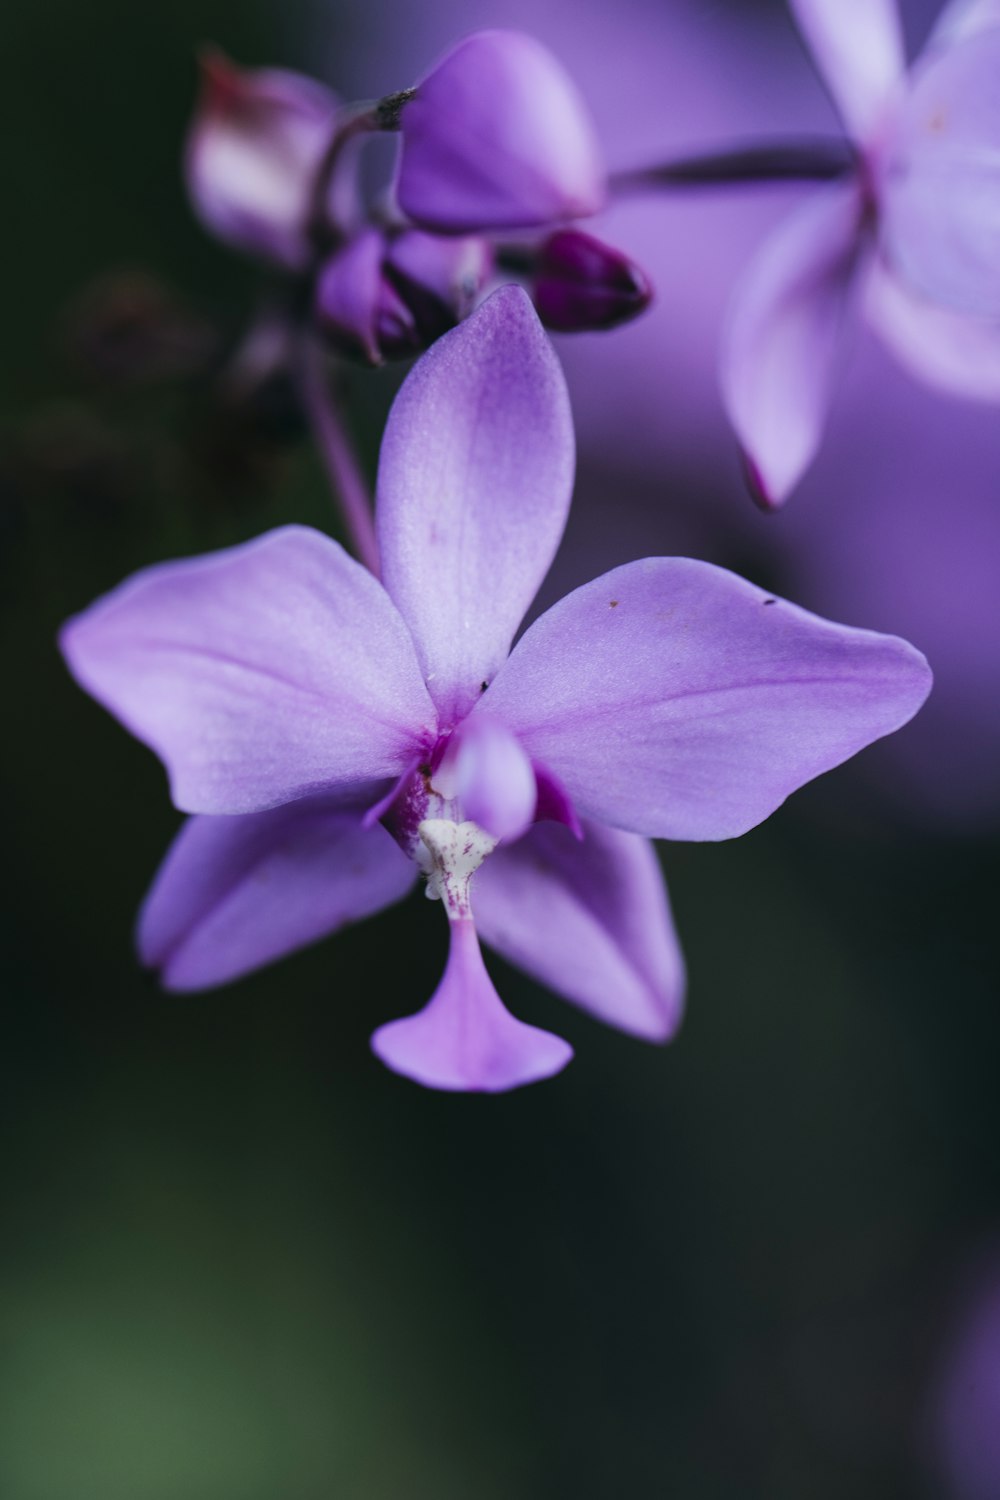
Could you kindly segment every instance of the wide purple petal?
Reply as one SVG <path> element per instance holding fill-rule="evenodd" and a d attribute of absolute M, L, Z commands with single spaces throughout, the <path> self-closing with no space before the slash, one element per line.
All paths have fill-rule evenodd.
<path fill-rule="evenodd" d="M 378 532 L 384 584 L 411 629 L 429 689 L 446 727 L 462 718 L 504 661 L 511 641 L 558 548 L 568 512 L 575 461 L 572 422 L 563 374 L 524 291 L 510 285 L 494 293 L 468 321 L 441 339 L 413 369 L 392 407 L 382 447 L 378 481 Z"/>
<path fill-rule="evenodd" d="M 900 278 L 879 265 L 870 278 L 867 289 L 866 311 L 869 321 L 903 365 L 927 384 L 963 398 L 993 402 L 1000 401 L 1000 319 L 989 320 L 970 317 L 953 311 L 912 292 Z"/>
<path fill-rule="evenodd" d="M 653 1041 L 667 1040 L 678 1027 L 683 1005 L 685 970 L 656 853 L 646 839 L 588 821 L 582 843 L 568 829 L 555 823 L 538 824 L 517 843 L 500 846 L 477 872 L 472 890 L 476 921 L 483 941 L 547 986 L 617 1028 Z"/>
<path fill-rule="evenodd" d="M 402 211 L 424 227 L 452 232 L 533 227 L 596 212 L 602 205 L 606 184 L 595 135 L 581 98 L 558 62 L 536 39 L 516 31 L 480 31 L 457 45 L 417 87 L 415 97 L 403 107 L 401 119 L 402 145 L 396 191 Z"/>
<path fill-rule="evenodd" d="M 654 558 L 620 567 L 562 599 L 529 629 L 490 689 L 490 712 L 504 721 L 529 752 L 559 775 L 582 815 L 650 836 L 698 840 L 720 839 L 742 834 L 764 819 L 796 788 L 909 720 L 927 696 L 932 678 L 924 657 L 901 639 L 829 623 L 762 591 L 728 571 L 695 560 Z"/>
<path fill-rule="evenodd" d="M 239 249 L 300 270 L 311 254 L 307 231 L 317 169 L 331 137 L 338 102 L 332 93 L 313 79 L 284 70 L 241 70 L 220 54 L 211 51 L 202 58 L 203 89 L 188 138 L 185 157 L 185 180 L 195 210 L 211 233 Z"/>
<path fill-rule="evenodd" d="M 881 203 L 881 228 L 884 251 L 896 271 L 922 294 L 955 310 L 980 317 L 1000 320 L 1000 27 L 977 33 L 960 45 L 936 54 L 918 71 L 896 124 Z"/>
<path fill-rule="evenodd" d="M 387 778 L 397 778 L 434 731 L 434 718 L 407 629 L 379 583 L 330 539 L 305 527 L 285 527 L 243 545 L 198 558 L 169 563 L 142 571 L 64 626 L 60 644 L 76 680 L 165 761 L 175 803 L 185 811 L 224 814 L 255 812 L 312 793 L 339 790 L 358 796 L 364 786 L 380 794 Z"/>
<path fill-rule="evenodd" d="M 862 143 L 868 140 L 880 125 L 891 97 L 905 70 L 905 55 L 897 0 L 790 0 L 791 9 L 819 70 L 850 133 Z"/>
<path fill-rule="evenodd" d="M 137 938 L 141 961 L 160 970 L 163 983 L 171 990 L 203 989 L 233 980 L 379 910 L 403 897 L 416 879 L 416 869 L 382 827 L 363 828 L 358 812 L 349 813 L 323 799 L 307 799 L 265 812 L 233 817 L 194 817 L 184 825 L 163 862 L 140 914 Z"/>
<path fill-rule="evenodd" d="M 420 1012 L 380 1027 L 371 1038 L 374 1052 L 388 1067 L 428 1087 L 454 1091 L 500 1092 L 553 1076 L 564 1068 L 573 1055 L 570 1045 L 556 1036 L 516 1020 L 503 1005 L 484 966 L 473 923 L 468 920 L 450 921 L 450 948 L 445 974 L 430 1003 Z"/>
<path fill-rule="evenodd" d="M 721 382 L 724 402 L 746 456 L 748 475 L 756 499 L 767 508 L 775 508 L 786 499 L 813 458 L 821 440 L 861 257 L 869 241 L 862 228 L 862 205 L 856 186 L 840 184 L 813 195 L 779 226 L 752 261 L 736 292 L 722 349 Z"/>

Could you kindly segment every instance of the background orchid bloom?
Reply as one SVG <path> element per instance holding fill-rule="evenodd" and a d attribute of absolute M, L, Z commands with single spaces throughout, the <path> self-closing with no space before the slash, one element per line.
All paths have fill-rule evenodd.
<path fill-rule="evenodd" d="M 815 193 L 766 241 L 736 292 L 723 351 L 722 386 L 727 409 L 743 448 L 752 492 L 765 509 L 780 506 L 797 484 L 821 442 L 846 327 L 856 303 L 866 298 L 868 315 L 892 348 L 919 377 L 964 396 L 1000 399 L 1000 98 L 996 86 L 1000 60 L 1000 26 L 992 3 L 949 7 L 921 58 L 907 77 L 896 0 L 791 0 L 791 8 L 859 155 L 855 173 Z"/>
<path fill-rule="evenodd" d="M 324 85 L 304 75 L 285 70 L 240 68 L 214 49 L 201 56 L 201 92 L 188 137 L 185 156 L 185 177 L 191 202 L 209 231 L 235 248 L 296 271 L 305 267 L 311 252 L 307 233 L 317 170 L 330 141 L 338 106 L 335 96 Z"/>
<path fill-rule="evenodd" d="M 378 483 L 378 529 L 384 587 L 328 537 L 289 527 L 228 551 L 143 572 L 65 627 L 62 647 L 78 681 L 165 759 L 176 804 L 200 817 L 180 835 L 145 909 L 139 937 L 144 957 L 185 988 L 229 978 L 398 897 L 407 886 L 403 850 L 448 912 L 451 949 L 445 976 L 426 1009 L 375 1032 L 374 1049 L 393 1068 L 435 1088 L 497 1091 L 552 1075 L 570 1059 L 569 1045 L 508 1015 L 480 959 L 475 917 L 493 945 L 602 1018 L 652 1040 L 669 1037 L 680 1018 L 682 967 L 648 837 L 719 840 L 747 832 L 799 786 L 910 719 L 930 689 L 926 661 L 902 640 L 826 623 L 707 563 L 654 557 L 616 569 L 564 598 L 509 647 L 559 545 L 568 512 L 574 464 L 572 425 L 562 373 L 523 291 L 503 288 L 416 366 L 394 405 L 383 444 Z"/>
<path fill-rule="evenodd" d="M 533 37 L 518 31 L 491 30 L 474 33 L 458 44 L 425 76 L 401 111 L 402 146 L 395 191 L 401 210 L 419 225 L 447 232 L 534 228 L 598 212 L 605 198 L 605 174 L 593 128 L 580 95 L 554 55 Z"/>

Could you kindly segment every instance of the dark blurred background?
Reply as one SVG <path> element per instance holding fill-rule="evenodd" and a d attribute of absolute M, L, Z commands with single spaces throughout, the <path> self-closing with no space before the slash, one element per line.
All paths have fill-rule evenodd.
<path fill-rule="evenodd" d="M 992 685 L 967 695 L 919 755 L 879 749 L 799 795 L 764 827 L 734 843 L 662 850 L 691 977 L 688 1019 L 672 1047 L 655 1050 L 598 1026 L 498 963 L 491 965 L 512 1011 L 569 1037 L 577 1059 L 558 1080 L 499 1098 L 436 1096 L 385 1072 L 367 1050 L 372 1027 L 421 1004 L 437 983 L 447 939 L 419 899 L 251 979 L 206 996 L 166 997 L 137 969 L 130 940 L 135 910 L 177 823 L 158 764 L 68 681 L 53 644 L 59 621 L 144 563 L 242 540 L 286 518 L 336 529 L 318 468 L 279 389 L 237 408 L 220 398 L 218 372 L 257 303 L 257 272 L 207 239 L 187 208 L 178 159 L 194 93 L 193 48 L 211 38 L 241 61 L 316 72 L 351 97 L 406 86 L 450 39 L 486 22 L 526 25 L 564 52 L 612 143 L 613 165 L 729 133 L 813 125 L 827 107 L 779 3 L 475 5 L 336 4 L 336 0 L 56 0 L 20 3 L 5 11 L 6 324 L 0 394 L 0 561 L 6 709 L 0 747 L 5 795 L 0 947 L 6 1009 L 0 1491 L 5 1500 L 551 1500 L 666 1495 L 703 1500 L 877 1500 L 957 1494 L 938 1456 L 936 1392 L 969 1281 L 1000 1229 L 996 904 L 1000 789 L 975 708 L 994 710 Z M 922 515 L 948 527 L 950 573 L 906 574 L 906 593 L 947 618 L 959 667 L 1000 646 L 974 611 L 984 549 L 959 483 L 885 531 L 873 590 L 841 603 L 809 546 L 872 574 L 872 523 L 911 436 L 941 427 L 939 474 L 975 441 L 978 482 L 996 502 L 997 418 L 918 393 L 859 447 L 853 413 L 911 385 L 867 345 L 800 513 L 765 522 L 746 502 L 709 375 L 731 265 L 705 291 L 701 338 L 680 262 L 705 241 L 741 263 L 749 250 L 724 227 L 745 210 L 751 246 L 787 199 L 668 206 L 652 232 L 669 268 L 647 330 L 564 342 L 581 437 L 580 500 L 556 574 L 559 589 L 628 556 L 689 548 L 852 623 L 906 632 L 934 659 L 933 641 L 891 604 Z M 349 406 L 370 472 L 394 376 L 350 374 Z M 635 409 L 610 409 L 622 368 L 682 417 L 644 438 Z M 718 45 L 700 113 L 677 81 L 710 64 Z M 987 767 L 981 787 L 948 752 Z M 917 41 L 931 6 L 907 16 Z"/>

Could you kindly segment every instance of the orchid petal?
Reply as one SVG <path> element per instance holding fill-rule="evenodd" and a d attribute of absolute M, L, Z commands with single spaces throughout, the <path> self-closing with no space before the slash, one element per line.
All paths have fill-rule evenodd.
<path fill-rule="evenodd" d="M 473 923 L 469 920 L 449 921 L 450 945 L 445 975 L 429 1004 L 417 1014 L 381 1026 L 371 1038 L 374 1052 L 389 1068 L 428 1087 L 454 1091 L 500 1092 L 553 1076 L 566 1066 L 573 1054 L 569 1044 L 554 1035 L 516 1020 L 504 1007 L 485 968 Z"/>
<path fill-rule="evenodd" d="M 792 791 L 908 721 L 926 698 L 932 677 L 923 657 L 903 640 L 828 622 L 770 596 L 728 571 L 691 559 L 652 558 L 618 568 L 562 599 L 529 629 L 490 689 L 490 711 L 507 724 L 531 756 L 554 769 L 582 814 L 648 836 L 713 841 L 742 834 L 767 817 Z"/>
<path fill-rule="evenodd" d="M 959 312 L 996 320 L 1000 314 L 1000 28 L 992 28 L 934 57 L 918 71 L 897 121 L 882 194 L 881 230 L 884 253 L 894 268 L 918 292 Z"/>
<path fill-rule="evenodd" d="M 915 294 L 897 277 L 879 266 L 869 281 L 867 292 L 867 318 L 903 365 L 929 385 L 962 398 L 992 402 L 1000 401 L 1000 319 L 988 320 L 965 316 Z"/>
<path fill-rule="evenodd" d="M 203 88 L 187 143 L 185 165 L 187 188 L 196 212 L 210 231 L 234 247 L 300 270 L 311 255 L 307 230 L 316 173 L 332 134 L 337 105 L 334 94 L 313 79 L 283 70 L 241 70 L 220 54 L 211 51 L 202 60 Z"/>
<path fill-rule="evenodd" d="M 402 146 L 396 190 L 400 207 L 415 223 L 446 232 L 524 228 L 597 212 L 603 203 L 606 182 L 593 128 L 575 87 L 553 55 L 535 39 L 519 32 L 495 30 L 476 33 L 458 44 L 419 85 L 401 113 Z"/>
<path fill-rule="evenodd" d="M 879 125 L 892 94 L 905 72 L 905 54 L 897 0 L 790 0 L 791 11 L 850 134 L 859 142 L 867 142 Z"/>
<path fill-rule="evenodd" d="M 750 482 L 760 504 L 775 509 L 786 499 L 813 458 L 821 440 L 860 258 L 868 239 L 862 232 L 861 203 L 855 186 L 837 185 L 812 196 L 767 239 L 737 289 L 722 350 L 721 383 L 727 411 L 745 452 Z"/>
<path fill-rule="evenodd" d="M 465 816 L 496 839 L 518 839 L 534 819 L 538 796 L 534 771 L 531 762 L 514 736 L 502 725 L 484 714 L 467 720 L 453 740 L 436 780 L 439 789 L 447 776 L 453 776 L 455 793 Z"/>
<path fill-rule="evenodd" d="M 932 32 L 923 56 L 934 50 L 946 48 L 959 44 L 984 31 L 1000 27 L 1000 0 L 952 0 L 944 8 Z"/>
<path fill-rule="evenodd" d="M 412 632 L 428 687 L 446 727 L 460 721 L 505 659 L 510 643 L 554 556 L 566 522 L 573 478 L 574 446 L 568 395 L 560 367 L 524 291 L 510 285 L 494 293 L 468 321 L 441 339 L 411 371 L 390 412 L 379 467 L 377 522 L 384 583 Z"/>
<path fill-rule="evenodd" d="M 548 987 L 616 1028 L 653 1041 L 664 1041 L 674 1033 L 681 1017 L 685 982 L 684 965 L 657 856 L 647 840 L 588 821 L 582 843 L 558 824 L 537 825 L 519 842 L 498 847 L 476 875 L 474 893 L 477 924 L 484 942 Z"/>
<path fill-rule="evenodd" d="M 321 791 L 381 795 L 386 778 L 397 778 L 434 731 L 434 717 L 407 630 L 379 583 L 330 539 L 305 527 L 285 527 L 242 545 L 200 558 L 169 563 L 142 571 L 64 626 L 61 645 L 76 680 L 165 761 L 175 803 L 185 811 L 224 814 L 254 812 Z"/>
<path fill-rule="evenodd" d="M 382 828 L 363 829 L 359 816 L 320 799 L 305 799 L 266 812 L 236 817 L 194 817 L 185 823 L 163 862 L 141 911 L 137 937 L 142 962 L 161 971 L 162 982 L 170 990 L 195 990 L 226 983 L 313 942 L 402 898 L 415 882 L 416 869 Z"/>

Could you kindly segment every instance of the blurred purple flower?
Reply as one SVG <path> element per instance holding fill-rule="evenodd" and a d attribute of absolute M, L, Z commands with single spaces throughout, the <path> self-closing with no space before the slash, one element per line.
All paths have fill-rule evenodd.
<path fill-rule="evenodd" d="M 736 294 L 721 359 L 723 395 L 745 453 L 751 490 L 765 509 L 782 505 L 815 455 L 821 440 L 849 313 L 864 291 L 873 323 L 918 376 L 964 395 L 994 400 L 1000 397 L 1000 89 L 1000 22 L 993 2 L 948 7 L 920 61 L 907 79 L 896 0 L 789 0 L 858 153 L 857 171 L 811 196 L 770 238 L 752 263 Z"/>
<path fill-rule="evenodd" d="M 560 230 L 543 241 L 533 258 L 530 273 L 530 285 L 535 306 L 544 325 L 554 331 L 571 332 L 607 329 L 633 318 L 646 309 L 652 298 L 651 284 L 639 267 L 621 252 L 578 230 Z"/>
<path fill-rule="evenodd" d="M 981 1275 L 955 1331 L 933 1398 L 931 1429 L 934 1452 L 932 1456 L 950 1500 L 995 1500 L 1000 1493 L 1000 1282 L 995 1265 L 989 1273 Z"/>
<path fill-rule="evenodd" d="M 311 254 L 308 231 L 316 174 L 330 140 L 338 105 L 334 94 L 313 79 L 286 70 L 242 70 L 214 49 L 201 57 L 202 85 L 185 152 L 185 178 L 192 203 L 208 230 L 237 249 L 296 270 L 305 269 Z"/>
<path fill-rule="evenodd" d="M 399 117 L 402 142 L 395 193 L 402 211 L 418 225 L 448 233 L 536 228 L 596 213 L 605 197 L 605 176 L 594 132 L 580 96 L 556 58 L 533 37 L 514 31 L 480 31 L 459 43 L 421 81 Z"/>
<path fill-rule="evenodd" d="M 413 229 L 391 231 L 369 227 L 361 230 L 324 264 L 316 283 L 316 313 L 321 328 L 335 347 L 377 366 L 387 359 L 413 356 L 435 341 L 469 313 L 493 266 L 489 249 L 482 237 L 444 238 Z"/>
<path fill-rule="evenodd" d="M 231 978 L 400 896 L 409 882 L 400 850 L 421 868 L 449 915 L 450 955 L 443 981 L 425 1010 L 376 1031 L 372 1045 L 388 1066 L 434 1088 L 501 1090 L 551 1075 L 570 1059 L 568 1044 L 510 1017 L 492 987 L 480 957 L 469 888 L 485 939 L 571 999 L 625 1030 L 662 1041 L 679 1022 L 683 969 L 649 837 L 713 840 L 738 836 L 764 819 L 797 787 L 909 720 L 930 690 L 927 662 L 902 640 L 829 624 L 707 563 L 654 557 L 618 568 L 564 598 L 509 647 L 563 535 L 575 464 L 569 402 L 560 369 L 523 292 L 504 288 L 417 364 L 391 410 L 380 462 L 378 527 L 384 587 L 325 536 L 289 527 L 223 553 L 148 569 L 66 625 L 61 644 L 75 678 L 167 763 L 175 803 L 198 816 L 182 831 L 149 897 L 140 926 L 140 951 L 175 988 L 194 988 Z"/>

